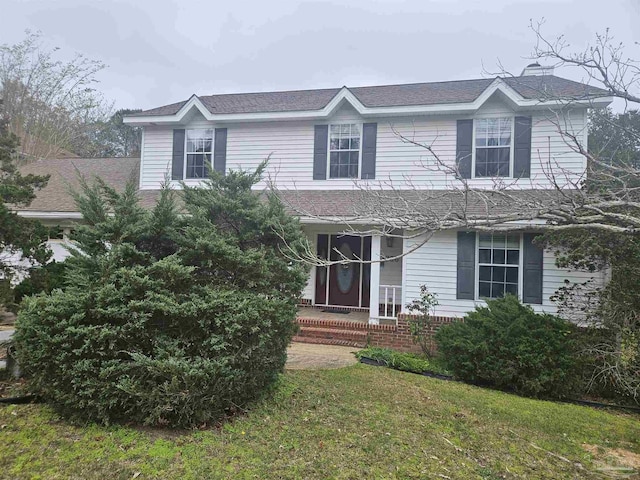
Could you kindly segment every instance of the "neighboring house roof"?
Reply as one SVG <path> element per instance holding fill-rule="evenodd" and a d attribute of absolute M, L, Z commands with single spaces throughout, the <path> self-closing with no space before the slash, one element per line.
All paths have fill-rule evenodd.
<path fill-rule="evenodd" d="M 109 185 L 119 191 L 123 191 L 128 181 L 133 179 L 137 186 L 139 171 L 139 158 L 61 158 L 36 161 L 20 167 L 21 174 L 50 175 L 50 179 L 44 188 L 36 192 L 36 197 L 29 206 L 16 208 L 19 211 L 42 212 L 78 212 L 70 190 L 79 188 L 78 173 L 90 181 L 96 177 L 100 177 Z"/>
<path fill-rule="evenodd" d="M 494 78 L 468 80 L 361 87 L 345 87 L 366 107 L 421 106 L 443 104 L 468 103 L 475 100 L 496 80 Z M 326 89 L 210 95 L 197 97 L 212 114 L 233 114 L 306 111 L 322 110 L 343 88 Z M 606 96 L 610 93 L 602 89 L 552 75 L 532 75 L 528 76 L 501 78 L 505 83 L 525 99 L 564 98 L 589 98 Z M 188 100 L 140 112 L 129 117 L 174 115 L 189 101 Z"/>

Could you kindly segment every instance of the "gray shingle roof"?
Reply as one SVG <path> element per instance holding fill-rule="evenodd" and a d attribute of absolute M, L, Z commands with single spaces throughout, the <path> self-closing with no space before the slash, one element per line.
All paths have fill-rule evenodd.
<path fill-rule="evenodd" d="M 31 163 L 20 168 L 22 174 L 51 175 L 45 188 L 36 192 L 36 197 L 28 207 L 18 207 L 19 211 L 68 212 L 78 212 L 69 189 L 77 189 L 79 185 L 77 174 L 78 172 L 90 180 L 96 177 L 101 177 L 105 182 L 119 191 L 123 191 L 130 178 L 138 184 L 139 166 L 140 158 L 63 158 L 59 159 L 47 159 Z"/>
<path fill-rule="evenodd" d="M 550 190 L 511 190 L 507 198 L 499 192 L 485 191 L 477 195 L 472 192 L 467 198 L 459 192 L 448 190 L 375 190 L 290 190 L 277 192 L 287 209 L 293 215 L 312 217 L 381 218 L 381 211 L 388 217 L 399 218 L 405 215 L 423 214 L 423 222 L 434 216 L 442 216 L 464 212 L 470 217 L 512 212 L 513 198 L 517 198 L 519 203 L 525 202 L 531 208 L 553 202 L 557 192 Z M 19 207 L 19 211 L 62 212 L 72 213 L 78 211 L 69 189 L 78 187 L 77 171 L 89 179 L 99 176 L 118 191 L 123 191 L 128 181 L 132 179 L 137 183 L 139 168 L 139 158 L 66 158 L 38 161 L 20 168 L 21 173 L 50 174 L 51 178 L 45 188 L 37 192 L 35 200 L 27 207 Z M 140 205 L 150 209 L 156 204 L 160 190 L 139 190 Z"/>
<path fill-rule="evenodd" d="M 426 105 L 473 102 L 493 82 L 493 78 L 467 80 L 348 88 L 362 104 L 368 107 L 382 107 Z M 341 88 L 254 93 L 224 94 L 199 97 L 212 114 L 230 114 L 253 113 L 307 111 L 319 110 L 325 107 Z M 552 75 L 536 76 L 509 77 L 502 79 L 512 88 L 526 99 L 541 99 L 553 97 L 589 98 L 609 95 L 606 91 L 598 88 Z M 144 111 L 132 116 L 146 116 L 169 115 L 177 113 L 187 100 Z"/>

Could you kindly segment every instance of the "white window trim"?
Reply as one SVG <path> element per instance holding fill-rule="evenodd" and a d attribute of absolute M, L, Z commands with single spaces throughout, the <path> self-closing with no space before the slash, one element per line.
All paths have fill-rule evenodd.
<path fill-rule="evenodd" d="M 363 123 L 357 122 L 344 121 L 344 122 L 328 123 L 327 154 L 327 161 L 326 176 L 327 180 L 350 181 L 360 179 L 362 172 L 362 151 L 363 129 Z M 331 177 L 330 173 L 331 159 L 331 147 L 330 149 L 331 141 L 331 127 L 341 125 L 358 125 L 360 133 L 358 156 L 358 171 L 356 177 Z"/>
<path fill-rule="evenodd" d="M 475 263 L 474 286 L 474 297 L 475 301 L 486 301 L 486 298 L 480 297 L 479 292 L 479 270 L 480 264 L 479 260 L 480 240 L 480 232 L 476 232 L 475 245 L 475 258 L 474 265 Z M 517 233 L 519 236 L 519 251 L 520 249 L 518 268 L 518 297 L 521 302 L 523 298 L 523 268 L 524 246 L 523 239 L 524 237 L 522 233 Z M 496 232 L 491 234 L 503 234 L 502 232 Z M 509 232 L 504 232 L 505 235 L 509 235 Z M 511 235 L 515 235 L 512 232 Z"/>
<path fill-rule="evenodd" d="M 489 179 L 496 178 L 513 179 L 514 163 L 514 147 L 515 125 L 515 115 L 504 115 L 489 115 L 474 117 L 472 127 L 472 174 L 471 179 Z M 497 176 L 496 177 L 482 176 L 476 176 L 476 120 L 490 119 L 491 118 L 510 118 L 511 120 L 510 150 L 509 161 L 509 175 L 501 177 Z"/>
<path fill-rule="evenodd" d="M 185 128 L 184 148 L 183 161 L 183 173 L 182 177 L 184 181 L 200 181 L 205 179 L 207 177 L 195 177 L 191 178 L 186 176 L 187 166 L 187 156 L 189 152 L 187 151 L 188 137 L 188 131 L 204 131 L 211 130 L 212 134 L 211 139 L 211 152 L 190 152 L 193 153 L 210 153 L 211 157 L 211 166 L 213 169 L 213 163 L 215 147 L 215 130 L 212 126 L 212 128 Z"/>

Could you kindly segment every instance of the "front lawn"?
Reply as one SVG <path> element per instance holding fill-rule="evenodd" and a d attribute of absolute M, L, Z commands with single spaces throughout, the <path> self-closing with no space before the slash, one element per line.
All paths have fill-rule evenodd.
<path fill-rule="evenodd" d="M 447 382 L 388 369 L 358 365 L 336 370 L 287 372 L 275 397 L 254 408 L 251 412 L 217 429 L 178 432 L 121 427 L 73 427 L 58 420 L 51 411 L 40 405 L 0 407 L 0 478 L 114 478 L 118 479 L 179 478 L 183 479 L 274 478 L 483 478 L 602 478 L 597 469 L 618 467 L 640 461 L 640 423 L 637 416 L 610 413 L 579 406 L 533 400 L 453 382 Z"/>

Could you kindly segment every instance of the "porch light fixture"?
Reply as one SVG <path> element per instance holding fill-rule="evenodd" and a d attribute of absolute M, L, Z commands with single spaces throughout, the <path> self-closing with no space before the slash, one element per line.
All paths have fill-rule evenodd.
<path fill-rule="evenodd" d="M 392 248 L 394 243 L 394 237 L 388 236 L 386 236 L 386 245 L 388 248 Z"/>

